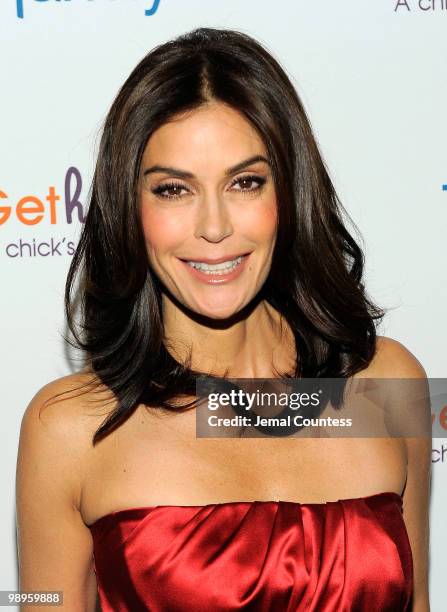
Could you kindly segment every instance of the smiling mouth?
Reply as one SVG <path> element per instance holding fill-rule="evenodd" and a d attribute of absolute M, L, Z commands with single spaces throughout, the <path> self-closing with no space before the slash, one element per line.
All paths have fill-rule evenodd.
<path fill-rule="evenodd" d="M 240 255 L 216 259 L 215 260 L 209 259 L 195 260 L 183 259 L 181 260 L 191 267 L 204 272 L 215 273 L 231 271 L 236 268 L 249 253 L 245 253 Z"/>

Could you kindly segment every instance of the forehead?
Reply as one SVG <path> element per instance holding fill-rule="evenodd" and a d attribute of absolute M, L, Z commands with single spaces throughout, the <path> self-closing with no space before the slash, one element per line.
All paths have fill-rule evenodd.
<path fill-rule="evenodd" d="M 261 137 L 251 123 L 238 111 L 222 103 L 211 103 L 175 117 L 164 124 L 153 133 L 146 146 L 143 158 L 143 162 L 150 163 L 170 162 L 170 164 L 182 167 L 206 163 L 208 167 L 215 165 L 221 165 L 230 166 L 235 163 L 256 154 L 266 155 L 266 148 Z"/>

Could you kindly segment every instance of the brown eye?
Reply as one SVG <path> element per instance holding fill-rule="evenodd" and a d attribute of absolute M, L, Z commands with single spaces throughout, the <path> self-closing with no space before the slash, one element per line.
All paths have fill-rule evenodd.
<path fill-rule="evenodd" d="M 183 185 L 176 183 L 164 183 L 153 189 L 152 193 L 162 198 L 171 199 L 176 199 L 182 196 L 182 191 L 188 191 Z"/>
<path fill-rule="evenodd" d="M 232 188 L 237 185 L 240 187 L 235 191 L 250 192 L 255 191 L 261 188 L 265 184 L 266 180 L 265 178 L 257 175 L 250 175 L 237 178 L 232 184 Z"/>

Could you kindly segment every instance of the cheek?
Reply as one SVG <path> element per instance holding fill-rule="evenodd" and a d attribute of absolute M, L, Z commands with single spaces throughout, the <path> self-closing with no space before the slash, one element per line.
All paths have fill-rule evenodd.
<path fill-rule="evenodd" d="M 244 218 L 243 222 L 247 231 L 255 240 L 260 241 L 272 240 L 276 236 L 278 219 L 276 199 L 274 198 L 264 200 L 251 209 L 247 215 Z"/>
<path fill-rule="evenodd" d="M 185 224 L 180 215 L 176 215 L 169 211 L 147 207 L 143 209 L 141 215 L 143 230 L 149 253 L 165 252 L 175 247 L 185 239 Z"/>

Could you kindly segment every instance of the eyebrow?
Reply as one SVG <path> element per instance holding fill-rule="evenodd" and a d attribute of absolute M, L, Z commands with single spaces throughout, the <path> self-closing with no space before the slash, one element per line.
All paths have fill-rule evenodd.
<path fill-rule="evenodd" d="M 193 173 L 173 167 L 154 165 L 144 171 L 143 176 L 146 176 L 151 173 L 157 173 L 157 172 L 170 174 L 179 178 L 190 179 L 194 179 L 195 177 Z M 225 175 L 228 176 L 232 175 L 257 162 L 264 162 L 270 165 L 269 159 L 261 155 L 255 155 L 229 168 L 225 171 Z"/>

